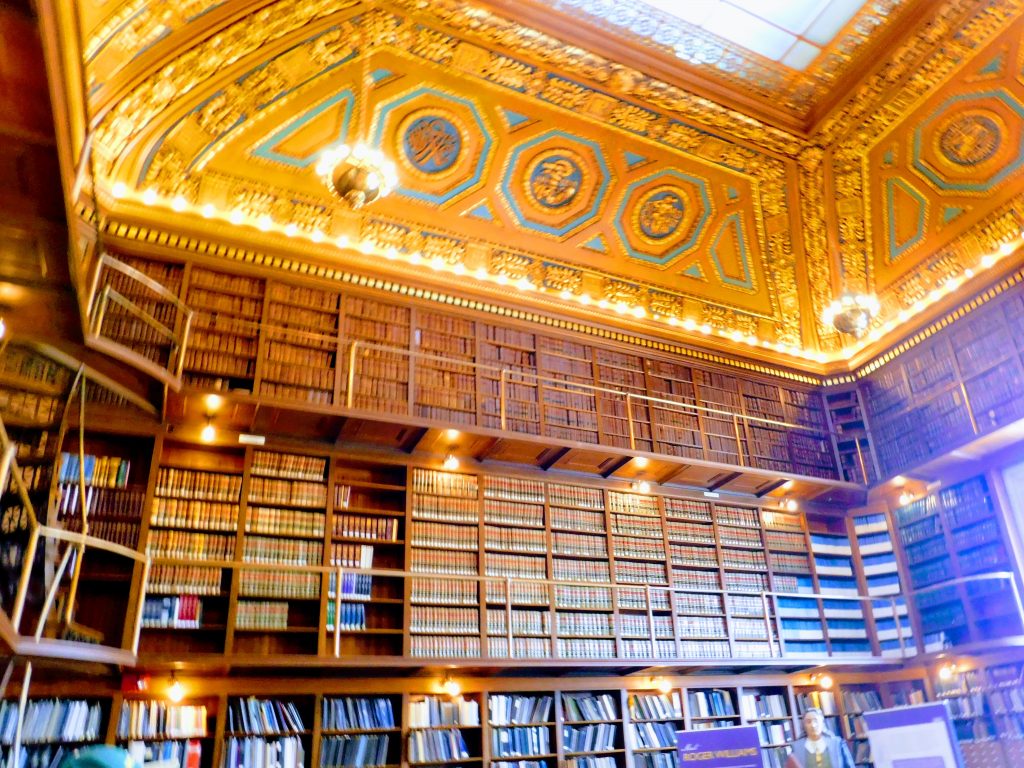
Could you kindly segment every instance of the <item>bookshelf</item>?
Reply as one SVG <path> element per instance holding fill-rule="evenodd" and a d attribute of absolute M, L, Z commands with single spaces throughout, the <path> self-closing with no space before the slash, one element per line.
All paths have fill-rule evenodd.
<path fill-rule="evenodd" d="M 404 570 L 406 546 L 406 468 L 402 466 L 380 465 L 349 459 L 332 460 L 330 482 L 332 486 L 329 566 L 354 569 L 367 562 L 376 570 Z M 381 655 L 401 655 L 405 586 L 403 577 L 349 572 L 342 573 L 341 600 L 344 612 L 351 612 L 357 621 L 345 626 L 340 636 L 340 651 L 345 656 Z M 330 574 L 323 607 L 328 633 L 333 631 L 337 574 Z"/>
<path fill-rule="evenodd" d="M 235 558 L 245 459 L 244 452 L 238 449 L 202 448 L 163 440 L 161 445 L 146 536 L 146 550 L 152 557 L 163 559 L 152 566 L 143 613 L 143 629 L 140 639 L 140 652 L 224 652 L 229 631 L 230 595 L 236 579 L 219 567 L 202 565 L 203 560 L 229 560 Z"/>
<path fill-rule="evenodd" d="M 54 505 L 49 511 L 50 521 L 58 527 L 75 532 L 83 532 L 83 503 L 88 512 L 88 535 L 112 542 L 133 550 L 139 547 L 143 529 L 153 445 L 153 438 L 116 435 L 87 430 L 84 439 L 85 459 L 80 461 L 78 434 L 66 434 L 57 466 L 57 482 Z M 91 547 L 82 560 L 79 585 L 75 593 L 74 624 L 61 630 L 74 632 L 97 641 L 117 644 L 124 629 L 124 618 L 131 603 L 131 586 L 134 563 L 126 558 Z M 70 598 L 68 592 L 62 592 L 58 599 L 64 603 Z"/>
<path fill-rule="evenodd" d="M 396 718 L 396 712 L 401 715 L 401 695 L 374 695 L 370 696 L 324 696 L 320 703 L 321 719 L 320 724 L 319 767 L 324 768 L 386 768 L 401 764 L 401 733 L 400 720 Z"/>
<path fill-rule="evenodd" d="M 841 476 L 847 480 L 870 485 L 878 481 L 879 477 L 873 454 L 870 435 L 859 390 L 853 389 L 827 392 L 824 397 L 835 438 Z"/>
<path fill-rule="evenodd" d="M 245 393 L 254 393 L 261 325 L 264 317 L 265 281 L 191 266 L 187 278 L 186 305 L 197 308 L 193 316 L 192 330 L 184 361 L 184 380 L 193 387 L 209 390 L 229 390 Z"/>
<path fill-rule="evenodd" d="M 627 404 L 627 395 L 647 395 L 647 386 L 643 359 L 639 356 L 611 350 L 594 348 L 595 383 L 598 387 L 615 390 L 621 394 L 600 392 L 598 396 L 598 406 L 601 431 L 600 444 L 631 448 L 630 416 L 632 420 L 633 447 L 641 451 L 653 450 L 651 416 L 651 407 L 645 400 L 631 401 Z"/>
<path fill-rule="evenodd" d="M 484 565 L 486 574 L 492 576 L 511 575 L 546 578 L 550 571 L 548 543 L 552 535 L 547 524 L 545 485 L 541 481 L 518 478 L 486 476 L 482 478 Z M 484 584 L 486 651 L 488 656 L 506 658 L 513 653 L 519 657 L 550 658 L 552 649 L 552 622 L 550 591 L 546 584 L 534 588 L 522 581 L 510 584 L 496 580 Z M 509 634 L 514 635 L 512 650 L 509 646 Z"/>
<path fill-rule="evenodd" d="M 452 473 L 416 467 L 411 470 L 411 515 L 407 548 L 409 568 L 412 572 L 438 576 L 477 576 L 480 572 L 479 479 L 476 475 Z M 481 657 L 481 618 L 479 589 L 476 582 L 453 579 L 442 585 L 434 578 L 423 579 L 413 578 L 411 584 L 409 655 L 416 657 Z M 500 568 L 502 555 L 491 554 L 493 568 Z"/>
<path fill-rule="evenodd" d="M 477 411 L 477 391 L 476 368 L 472 365 L 476 357 L 476 323 L 466 319 L 417 310 L 413 341 L 414 350 L 426 356 L 415 364 L 414 412 L 417 416 L 458 425 L 476 423 Z"/>
<path fill-rule="evenodd" d="M 307 756 L 312 754 L 312 731 L 314 699 L 310 697 L 300 697 L 266 699 L 250 696 L 228 698 L 224 738 L 221 748 L 221 768 L 304 768 Z"/>
<path fill-rule="evenodd" d="M 241 558 L 244 562 L 280 565 L 274 570 L 240 569 L 237 575 L 233 649 L 235 653 L 316 653 L 321 600 L 321 579 L 318 575 L 289 570 L 289 566 L 319 566 L 323 564 L 327 493 L 327 458 L 254 450 L 249 455 L 243 524 L 241 532 Z"/>
<path fill-rule="evenodd" d="M 867 654 L 872 650 L 870 629 L 864 604 L 858 601 L 830 599 L 826 596 L 848 597 L 857 596 L 859 589 L 853 557 L 853 547 L 844 519 L 824 516 L 816 516 L 808 520 L 815 573 L 820 593 L 825 596 L 822 600 L 822 611 L 825 621 L 827 647 L 834 656 Z"/>
<path fill-rule="evenodd" d="M 986 669 L 987 696 L 989 703 L 989 710 L 994 721 L 996 737 L 1002 744 L 1008 766 L 1019 765 L 1024 758 L 1024 664 L 1017 662 L 993 665 Z"/>
<path fill-rule="evenodd" d="M 410 355 L 378 349 L 366 349 L 357 350 L 355 363 L 356 367 L 352 405 L 355 409 L 400 414 L 409 414 Z M 387 304 L 370 299 L 349 295 L 344 296 L 344 336 L 349 342 L 357 341 L 405 350 L 410 349 L 412 314 L 411 308 Z"/>
<path fill-rule="evenodd" d="M 863 717 L 864 713 L 878 710 L 885 707 L 880 684 L 860 683 L 858 684 L 844 684 L 841 691 L 842 703 L 842 729 L 835 732 L 847 740 L 850 751 L 857 765 L 872 765 L 872 761 L 865 723 Z"/>
<path fill-rule="evenodd" d="M 544 426 L 543 434 L 556 439 L 574 442 L 599 443 L 597 398 L 592 388 L 595 380 L 592 361 L 593 349 L 586 345 L 567 340 L 540 336 L 537 341 L 538 374 L 544 378 L 539 387 L 541 412 Z M 589 387 L 582 388 L 573 384 Z"/>
<path fill-rule="evenodd" d="M 917 590 L 973 574 L 1012 569 L 1005 536 L 985 478 L 978 476 L 948 486 L 896 509 L 893 513 L 897 535 L 908 570 L 911 587 Z M 1020 631 L 1010 586 L 1004 582 L 982 582 L 939 588 L 915 595 L 926 652 L 971 641 L 1003 637 Z"/>
<path fill-rule="evenodd" d="M 704 458 L 704 447 L 698 412 L 660 402 L 653 402 L 650 407 L 653 437 L 659 451 L 669 455 L 693 458 Z M 693 368 L 672 362 L 648 358 L 646 362 L 649 394 L 656 398 L 686 405 L 697 405 Z"/>
<path fill-rule="evenodd" d="M 792 743 L 796 737 L 791 709 L 789 688 L 783 686 L 773 687 L 744 687 L 740 691 L 740 711 L 744 725 L 755 725 L 759 735 L 765 768 L 783 768 L 791 748 Z"/>
<path fill-rule="evenodd" d="M 270 282 L 266 289 L 266 317 L 259 347 L 259 386 L 257 392 L 261 398 L 302 402 L 319 406 L 335 405 L 338 401 L 338 362 L 341 298 L 337 292 Z"/>
<path fill-rule="evenodd" d="M 899 571 L 899 566 L 888 515 L 884 511 L 869 512 L 852 516 L 848 524 L 852 529 L 852 539 L 855 544 L 857 567 L 861 592 L 881 598 L 887 598 L 899 595 L 905 590 Z M 872 604 L 872 617 L 874 625 L 874 635 L 884 656 L 911 656 L 917 653 L 915 637 L 905 597 L 899 596 L 895 600 L 881 599 Z"/>
<path fill-rule="evenodd" d="M 743 437 L 742 426 L 721 411 L 738 414 L 742 409 L 742 402 L 737 378 L 727 374 L 695 369 L 693 373 L 693 381 L 702 404 L 716 412 L 702 411 L 699 419 L 706 450 L 705 455 L 710 461 L 734 465 L 739 464 L 739 450 L 741 446 L 747 456 L 750 453 Z"/>
<path fill-rule="evenodd" d="M 484 366 L 480 371 L 480 425 L 494 429 L 507 428 L 515 433 L 540 434 L 540 407 L 538 397 L 536 335 L 524 331 L 481 323 L 478 329 L 478 359 Z M 501 421 L 502 396 L 504 392 L 505 426 Z"/>
<path fill-rule="evenodd" d="M 555 765 L 557 758 L 557 725 L 555 718 L 553 693 L 489 693 L 487 697 L 488 713 L 488 765 L 504 768 L 536 768 Z"/>
<path fill-rule="evenodd" d="M 946 702 L 965 761 L 968 765 L 991 765 L 1000 768 L 1009 768 L 1002 745 L 998 739 L 997 723 L 991 706 L 990 691 L 985 669 L 980 667 L 954 671 L 946 680 L 938 673 L 933 680 L 936 700 Z"/>
<path fill-rule="evenodd" d="M 218 711 L 217 698 L 202 698 L 175 705 L 169 704 L 162 700 L 127 697 L 122 699 L 114 736 L 114 743 L 125 748 L 140 763 L 166 760 L 170 765 L 182 768 L 210 768 L 213 763 L 213 744 Z"/>
<path fill-rule="evenodd" d="M 686 691 L 687 698 L 688 730 L 700 730 L 742 725 L 737 702 L 737 690 L 732 688 L 693 688 Z"/>
<path fill-rule="evenodd" d="M 28 496 L 40 520 L 45 522 L 55 478 L 54 471 L 63 437 L 65 408 L 74 380 L 71 371 L 28 347 L 8 343 L 0 348 L 0 417 L 15 448 L 15 455 Z M 0 580 L 0 605 L 9 615 L 13 607 L 28 541 L 29 514 L 11 478 L 0 492 Z M 42 585 L 44 581 L 40 570 L 30 582 L 23 627 L 34 626 L 36 612 L 43 599 Z M 41 569 L 43 555 L 39 550 L 34 568 Z"/>
<path fill-rule="evenodd" d="M 611 584 L 614 562 L 608 541 L 604 492 L 599 489 L 550 482 L 547 487 L 552 533 L 552 578 L 559 581 L 582 581 Z M 555 653 L 558 658 L 614 658 L 617 652 L 615 626 L 616 618 L 613 590 L 572 585 L 555 585 L 555 624 L 557 635 Z"/>
<path fill-rule="evenodd" d="M 42 768 L 56 768 L 66 754 L 78 747 L 102 742 L 109 711 L 109 702 L 92 699 L 30 699 L 27 703 L 22 734 L 21 765 Z M 6 765 L 10 764 L 18 713 L 18 702 L 13 700 L 0 701 L 0 760 Z"/>
<path fill-rule="evenodd" d="M 610 691 L 562 692 L 557 696 L 560 739 L 560 752 L 567 768 L 622 768 L 625 764 L 625 747 L 623 739 L 622 690 Z"/>
<path fill-rule="evenodd" d="M 678 749 L 676 732 L 683 730 L 685 723 L 681 692 L 677 690 L 671 690 L 666 693 L 659 693 L 648 691 L 627 691 L 628 745 L 633 758 L 633 768 L 678 768 Z"/>
<path fill-rule="evenodd" d="M 410 697 L 408 707 L 407 761 L 409 765 L 462 765 L 483 763 L 483 739 L 480 715 L 481 699 L 479 695 L 460 696 L 449 699 L 431 695 L 415 696 Z"/>

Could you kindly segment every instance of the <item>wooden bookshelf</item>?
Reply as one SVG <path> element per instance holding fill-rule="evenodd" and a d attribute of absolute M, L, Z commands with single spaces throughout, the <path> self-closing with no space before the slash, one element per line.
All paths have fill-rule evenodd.
<path fill-rule="evenodd" d="M 413 349 L 426 356 L 415 365 L 413 407 L 416 416 L 457 425 L 474 424 L 477 419 L 477 371 L 473 364 L 476 358 L 476 323 L 470 320 L 418 310 L 415 314 L 416 324 L 413 335 Z"/>
<path fill-rule="evenodd" d="M 358 607 L 349 609 L 356 621 L 344 627 L 340 635 L 340 652 L 345 656 L 401 655 L 403 651 L 401 629 L 404 623 L 405 584 L 403 578 L 380 575 L 359 574 L 354 570 L 366 564 L 377 570 L 404 570 L 406 561 L 406 467 L 379 465 L 348 459 L 333 459 L 331 473 L 331 518 L 333 522 L 329 531 L 329 566 L 350 569 L 342 574 L 341 600 L 343 605 Z M 325 604 L 321 609 L 326 617 L 327 648 L 332 644 L 337 576 L 331 573 L 324 596 Z"/>
<path fill-rule="evenodd" d="M 902 555 L 907 565 L 911 587 L 916 590 L 973 574 L 1011 569 L 1011 562 L 1001 521 L 995 511 L 986 478 L 977 476 L 943 488 L 896 509 L 893 514 Z M 1006 636 L 1020 631 L 1010 585 L 1000 582 L 980 582 L 927 591 L 915 596 L 925 651 L 964 642 Z"/>
<path fill-rule="evenodd" d="M 28 700 L 25 715 L 25 726 L 22 732 L 21 765 L 55 768 L 65 756 L 78 747 L 102 743 L 110 713 L 109 699 L 87 698 L 32 698 Z M 15 731 L 19 703 L 15 700 L 1 700 L 0 705 L 0 732 L 5 736 L 0 741 L 0 759 L 7 765 L 13 750 L 11 734 Z"/>
<path fill-rule="evenodd" d="M 678 748 L 676 731 L 686 730 L 681 690 L 671 688 L 666 694 L 647 690 L 627 691 L 627 729 L 627 748 L 633 755 L 632 768 L 678 768 Z"/>
<path fill-rule="evenodd" d="M 625 764 L 626 753 L 623 730 L 623 690 L 608 691 L 585 691 L 561 692 L 556 696 L 559 730 L 559 754 L 567 766 L 578 768 L 622 768 Z"/>
<path fill-rule="evenodd" d="M 430 695 L 422 696 L 413 694 L 409 697 L 406 738 L 407 746 L 407 760 L 409 765 L 462 765 L 482 762 L 484 740 L 481 719 L 481 694 L 471 694 L 453 698 Z"/>
<path fill-rule="evenodd" d="M 220 749 L 220 765 L 224 768 L 249 768 L 269 764 L 277 765 L 281 768 L 301 768 L 310 763 L 306 758 L 313 755 L 314 696 L 302 696 L 267 698 L 250 697 L 231 697 L 227 701 L 227 720 Z"/>
<path fill-rule="evenodd" d="M 118 715 L 111 724 L 113 744 L 126 748 L 137 760 L 153 761 L 166 760 L 169 764 L 187 768 L 192 765 L 210 768 L 214 763 L 218 715 L 221 713 L 218 696 L 205 696 L 187 699 L 178 704 L 170 704 L 161 699 L 133 694 L 115 697 Z"/>
<path fill-rule="evenodd" d="M 254 393 L 261 325 L 264 319 L 264 295 L 266 286 L 263 280 L 192 267 L 187 275 L 186 305 L 199 308 L 193 315 L 193 327 L 185 358 L 185 379 L 188 384 L 201 389 L 230 390 L 248 393 Z"/>
<path fill-rule="evenodd" d="M 824 396 L 835 441 L 841 475 L 844 479 L 865 484 L 872 484 L 880 480 L 860 393 L 856 388 L 827 392 Z"/>
<path fill-rule="evenodd" d="M 505 768 L 538 768 L 542 766 L 555 766 L 557 758 L 558 741 L 554 703 L 555 696 L 552 692 L 532 694 L 491 692 L 487 696 L 488 713 L 487 724 L 488 737 L 485 746 L 485 762 L 492 766 L 501 766 Z"/>
<path fill-rule="evenodd" d="M 740 689 L 739 696 L 740 711 L 744 725 L 754 725 L 757 729 L 761 745 L 765 768 L 783 768 L 796 736 L 789 688 L 785 686 L 745 686 Z"/>
<path fill-rule="evenodd" d="M 375 348 L 358 348 L 355 357 L 354 391 L 350 394 L 354 409 L 400 414 L 409 414 L 411 359 L 409 355 Z M 349 345 L 354 341 L 376 346 L 392 347 L 403 350 L 410 350 L 412 313 L 411 309 L 346 294 L 344 301 L 344 336 Z"/>
<path fill-rule="evenodd" d="M 402 700 L 401 695 L 367 695 L 363 696 L 323 696 L 319 702 L 320 716 L 319 737 L 319 759 L 316 764 L 323 768 L 341 768 L 346 765 L 361 768 L 384 768 L 401 765 L 402 747 L 401 730 Z"/>

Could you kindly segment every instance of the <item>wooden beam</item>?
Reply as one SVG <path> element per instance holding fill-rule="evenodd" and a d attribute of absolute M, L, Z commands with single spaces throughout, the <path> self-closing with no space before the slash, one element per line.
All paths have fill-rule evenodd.
<path fill-rule="evenodd" d="M 731 472 L 723 475 L 721 478 L 710 485 L 706 490 L 714 491 L 740 477 L 742 473 L 738 472 Z"/>
<path fill-rule="evenodd" d="M 610 468 L 601 473 L 601 477 L 606 479 L 630 462 L 633 458 L 626 456 L 619 459 L 619 460 L 612 464 Z"/>
<path fill-rule="evenodd" d="M 537 465 L 542 469 L 547 471 L 572 450 L 571 448 L 566 447 L 560 448 L 549 450 Z"/>

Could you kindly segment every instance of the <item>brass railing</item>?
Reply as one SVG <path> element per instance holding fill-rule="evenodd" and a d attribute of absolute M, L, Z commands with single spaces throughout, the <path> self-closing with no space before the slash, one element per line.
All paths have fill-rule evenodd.
<path fill-rule="evenodd" d="M 597 426 L 593 429 L 545 423 L 539 415 L 546 404 L 544 398 L 545 392 L 561 392 L 621 403 L 625 415 L 612 417 L 626 421 L 628 429 L 626 447 L 633 451 L 642 450 L 641 442 L 649 442 L 651 451 L 655 450 L 658 443 L 672 444 L 667 440 L 659 440 L 653 431 L 656 426 L 673 427 L 677 425 L 657 423 L 655 410 L 664 410 L 691 417 L 699 417 L 732 424 L 729 436 L 716 433 L 709 436 L 733 443 L 739 466 L 759 468 L 757 458 L 747 449 L 753 440 L 751 429 L 757 427 L 803 435 L 811 439 L 828 442 L 827 453 L 835 477 L 839 478 L 841 471 L 835 459 L 830 431 L 778 419 L 742 413 L 670 398 L 634 393 L 611 387 L 566 380 L 555 376 L 517 370 L 509 367 L 460 359 L 365 341 L 348 340 L 345 398 L 345 408 L 356 410 L 374 410 L 359 407 L 356 402 L 361 360 L 371 352 L 403 357 L 409 360 L 407 379 L 395 382 L 411 387 L 406 415 L 415 416 L 417 377 L 417 362 L 453 366 L 468 373 L 485 373 L 498 383 L 497 411 L 489 414 L 478 407 L 479 413 L 496 419 L 502 431 L 544 436 L 543 427 L 557 426 L 582 432 L 599 432 Z M 517 421 L 526 421 L 509 413 L 509 387 L 515 384 L 537 387 L 536 405 L 538 410 L 536 432 L 519 429 Z M 693 431 L 700 434 L 700 445 L 687 446 L 707 460 L 709 452 L 730 453 L 734 451 L 708 447 L 708 433 L 694 424 Z M 652 432 L 649 438 L 638 436 L 640 424 L 651 425 Z M 650 409 L 651 419 L 637 419 L 639 409 Z M 477 389 L 477 401 L 485 399 Z M 599 445 L 599 438 L 591 441 Z"/>
<path fill-rule="evenodd" d="M 142 272 L 105 253 L 101 253 L 96 262 L 90 285 L 87 303 L 88 311 L 86 339 L 90 345 L 127 363 L 175 389 L 180 389 L 186 349 L 191 331 L 193 311 L 171 291 Z M 145 326 L 160 343 L 140 344 L 150 352 L 145 354 L 106 335 L 105 321 L 110 318 L 111 309 Z M 112 281 L 112 275 L 120 275 L 152 296 L 152 302 L 169 308 L 173 321 L 169 323 L 161 322 L 153 312 L 141 306 L 116 288 Z"/>

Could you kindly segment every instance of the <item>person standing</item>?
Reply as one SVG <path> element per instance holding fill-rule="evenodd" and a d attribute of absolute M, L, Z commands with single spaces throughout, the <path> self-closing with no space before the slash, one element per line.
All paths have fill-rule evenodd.
<path fill-rule="evenodd" d="M 823 713 L 817 708 L 810 708 L 804 712 L 802 720 L 806 737 L 795 742 L 792 753 L 787 757 L 786 768 L 855 768 L 854 761 L 844 739 L 833 734 L 826 729 Z"/>

